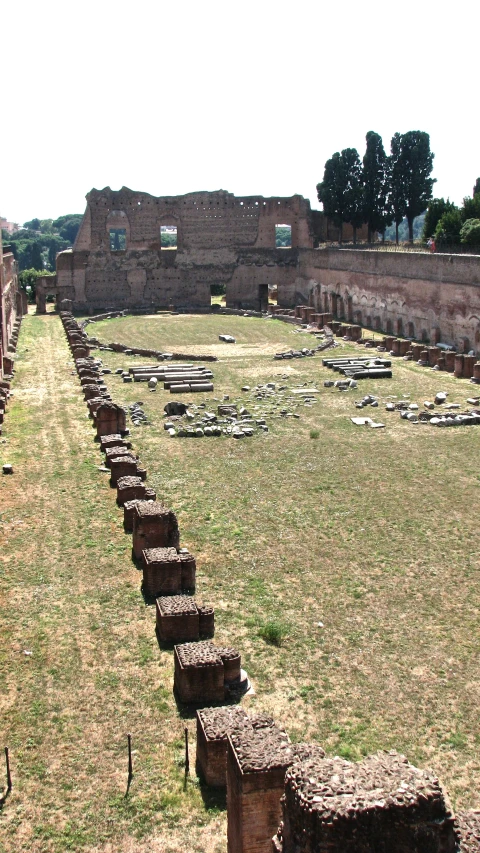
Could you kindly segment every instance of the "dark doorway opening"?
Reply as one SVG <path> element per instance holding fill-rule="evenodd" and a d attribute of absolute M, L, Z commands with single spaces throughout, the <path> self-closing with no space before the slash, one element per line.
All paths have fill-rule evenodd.
<path fill-rule="evenodd" d="M 268 310 L 268 284 L 259 284 L 259 310 L 265 314 Z"/>

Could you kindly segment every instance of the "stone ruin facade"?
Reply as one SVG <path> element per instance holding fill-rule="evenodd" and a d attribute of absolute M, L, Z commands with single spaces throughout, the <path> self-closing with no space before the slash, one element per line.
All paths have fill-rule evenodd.
<path fill-rule="evenodd" d="M 267 308 L 271 268 L 276 268 L 285 281 L 289 280 L 288 268 L 296 260 L 298 247 L 309 248 L 314 246 L 314 228 L 309 202 L 299 195 L 288 198 L 238 197 L 225 191 L 191 193 L 183 196 L 157 197 L 123 188 L 116 192 L 107 187 L 100 191 L 94 189 L 88 194 L 85 214 L 73 248 L 57 255 L 57 298 L 70 300 L 75 312 L 84 312 L 124 308 L 168 308 L 173 306 L 178 310 L 210 311 L 211 285 L 226 285 L 234 302 L 238 298 L 259 310 Z M 246 294 L 247 279 L 241 272 L 242 265 L 253 263 L 257 252 L 265 266 L 263 280 L 253 282 L 250 291 Z M 291 249 L 276 249 L 276 225 L 289 225 L 291 230 Z M 165 233 L 176 234 L 176 248 L 162 248 L 162 228 Z"/>
<path fill-rule="evenodd" d="M 455 345 L 459 351 L 480 353 L 480 260 L 479 256 L 373 251 L 325 246 L 325 241 L 336 239 L 336 231 L 321 211 L 311 211 L 310 202 L 298 194 L 288 198 L 255 196 L 237 197 L 227 191 L 190 193 L 182 196 L 156 197 L 123 187 L 118 191 L 93 189 L 87 196 L 87 208 L 73 248 L 57 255 L 57 277 L 39 281 L 37 288 L 37 309 L 44 312 L 46 293 L 55 293 L 60 307 L 86 314 L 102 311 L 174 309 L 178 311 L 210 312 L 212 285 L 225 285 L 227 309 L 267 312 L 269 288 L 277 291 L 279 305 L 288 308 L 307 303 L 318 312 L 330 312 L 334 319 L 360 324 L 391 334 Z M 289 248 L 276 248 L 276 227 L 289 226 L 291 239 Z M 162 235 L 176 235 L 176 247 L 162 247 Z"/>

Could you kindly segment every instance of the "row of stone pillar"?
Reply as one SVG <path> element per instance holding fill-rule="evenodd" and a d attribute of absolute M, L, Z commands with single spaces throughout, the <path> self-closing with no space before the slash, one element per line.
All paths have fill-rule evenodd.
<path fill-rule="evenodd" d="M 126 430 L 124 410 L 112 403 L 95 362 L 85 354 L 74 359 L 87 404 L 96 399 L 102 401 L 91 412 L 102 452 L 117 489 L 117 502 L 124 508 L 124 529 L 132 534 L 133 558 L 143 562 L 145 594 L 156 598 L 156 626 L 161 643 L 174 643 L 174 685 L 179 698 L 186 703 L 219 703 L 197 712 L 197 770 L 209 785 L 227 788 L 228 853 L 313 853 L 327 849 L 332 853 L 372 853 L 380 849 L 394 853 L 457 853 L 462 833 L 462 851 L 470 852 L 464 841 L 480 832 L 480 817 L 474 813 L 454 818 L 446 795 L 437 779 L 426 771 L 418 770 L 395 752 L 375 754 L 357 765 L 338 758 L 328 759 L 317 744 L 291 744 L 285 730 L 265 715 L 248 716 L 240 706 L 224 705 L 226 685 L 239 684 L 241 661 L 236 649 L 220 647 L 203 638 L 214 631 L 214 610 L 197 605 L 194 598 L 181 593 L 195 590 L 195 559 L 178 545 L 180 540 L 176 515 L 157 501 L 152 489 L 149 494 L 131 447 Z M 61 316 L 73 350 L 83 346 L 74 333 L 74 318 Z M 122 465 L 137 466 L 137 474 L 122 475 Z"/>
<path fill-rule="evenodd" d="M 455 377 L 472 379 L 476 383 L 480 384 L 480 362 L 476 356 L 456 352 L 436 346 L 427 346 L 423 343 L 418 343 L 388 335 L 380 338 L 380 346 L 393 356 L 402 357 L 411 355 L 412 360 L 420 363 L 424 366 L 428 366 L 454 373 Z M 374 343 L 374 339 L 362 337 L 363 331 L 361 326 L 333 320 L 328 321 L 324 319 L 332 315 L 314 315 L 321 318 L 321 325 L 329 325 L 335 336 L 363 343 Z M 296 316 L 302 319 L 310 309 L 305 306 L 298 306 L 295 310 Z M 316 320 L 306 320 L 306 322 L 316 322 Z"/>
<path fill-rule="evenodd" d="M 14 358 L 17 346 L 22 319 L 22 315 L 17 315 L 14 323 L 9 341 L 7 354 L 2 356 L 0 348 L 1 367 L 0 374 L 0 435 L 2 434 L 3 424 L 10 392 L 11 381 L 14 371 Z"/>
<path fill-rule="evenodd" d="M 174 642 L 175 689 L 182 702 L 223 702 L 229 693 L 241 685 L 240 655 L 233 649 L 216 648 L 209 640 L 214 634 L 214 612 L 212 607 L 197 604 L 191 596 L 196 587 L 196 559 L 180 543 L 178 524 L 175 513 L 156 500 L 156 493 L 146 485 L 147 471 L 142 467 L 129 442 L 125 409 L 112 402 L 96 361 L 87 352 L 84 332 L 71 313 L 61 312 L 61 317 L 80 380 L 83 392 L 110 475 L 110 484 L 117 489 L 117 504 L 124 509 L 124 530 L 132 534 L 132 559 L 142 567 L 144 596 L 156 602 L 156 629 L 161 642 Z"/>

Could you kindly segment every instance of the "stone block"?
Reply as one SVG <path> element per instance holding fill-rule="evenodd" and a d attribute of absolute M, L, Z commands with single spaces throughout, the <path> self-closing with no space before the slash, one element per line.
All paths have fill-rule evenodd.
<path fill-rule="evenodd" d="M 445 351 L 445 369 L 449 372 L 453 372 L 455 368 L 455 359 L 456 353 L 453 351 Z"/>
<path fill-rule="evenodd" d="M 310 853 L 315 850 L 334 853 L 453 853 L 458 850 L 454 820 L 447 798 L 435 776 L 427 771 L 420 770 L 409 764 L 406 758 L 392 751 L 369 756 L 357 765 L 339 758 L 317 760 L 316 756 L 307 756 L 291 765 L 285 776 L 285 793 L 282 803 L 283 820 L 279 828 L 273 849 L 285 853 Z"/>
<path fill-rule="evenodd" d="M 194 591 L 196 586 L 196 561 L 193 555 L 186 551 L 181 551 L 179 554 L 181 565 L 181 579 L 182 589 L 186 591 Z"/>
<path fill-rule="evenodd" d="M 185 703 L 204 704 L 223 702 L 225 697 L 224 676 L 224 667 L 222 658 L 218 650 L 212 643 L 204 642 L 176 645 L 174 651 L 174 688 L 180 700 Z"/>
<path fill-rule="evenodd" d="M 254 728 L 247 725 L 229 734 L 227 752 L 227 825 L 228 853 L 271 853 L 272 837 L 276 831 L 281 817 L 281 798 L 283 794 L 285 774 L 289 766 L 306 752 L 304 746 L 291 744 L 285 731 L 274 725 L 267 728 Z M 319 747 L 311 747 L 320 760 L 326 753 Z"/>
<path fill-rule="evenodd" d="M 164 595 L 178 595 L 182 593 L 181 580 L 181 563 L 175 548 L 171 547 L 148 548 L 142 552 L 143 576 L 143 589 L 146 594 L 153 597 Z M 138 505 L 134 509 L 135 514 Z"/>
<path fill-rule="evenodd" d="M 142 552 L 146 549 L 179 547 L 179 532 L 177 519 L 174 512 L 158 502 L 137 504 L 133 512 L 133 553 L 136 559 L 140 559 Z M 179 556 L 178 561 L 181 567 L 181 560 Z"/>
<path fill-rule="evenodd" d="M 472 378 L 473 376 L 474 368 L 477 358 L 475 355 L 471 355 L 466 354 L 464 355 L 463 374 L 464 378 Z"/>
<path fill-rule="evenodd" d="M 116 457 L 109 457 L 109 465 L 111 473 L 110 482 L 112 486 L 116 486 L 119 479 L 126 477 L 133 477 L 138 476 L 142 479 L 137 468 L 137 460 L 131 455 L 127 454 Z"/>
<path fill-rule="evenodd" d="M 96 412 L 96 423 L 97 437 L 104 435 L 109 435 L 113 433 L 118 433 L 122 434 L 126 428 L 126 414 L 123 408 L 113 403 L 107 403 L 103 400 L 101 405 Z"/>
<path fill-rule="evenodd" d="M 105 465 L 110 468 L 111 462 L 112 459 L 126 456 L 130 457 L 136 461 L 136 457 L 131 449 L 125 446 L 115 446 L 106 448 L 105 453 Z"/>
<path fill-rule="evenodd" d="M 249 718 L 245 712 L 239 705 L 221 707 L 207 708 L 197 711 L 197 737 L 196 770 L 208 785 L 215 787 L 225 787 L 227 783 L 227 754 L 228 736 L 243 727 L 248 727 L 252 730 L 257 729 L 267 729 L 276 725 L 271 717 L 260 715 Z"/>
<path fill-rule="evenodd" d="M 214 612 L 213 608 L 207 605 L 197 605 L 199 614 L 199 628 L 200 638 L 204 639 L 214 637 Z"/>
<path fill-rule="evenodd" d="M 460 353 L 456 353 L 454 360 L 454 373 L 455 377 L 459 378 L 463 377 L 464 373 L 464 355 Z"/>
<path fill-rule="evenodd" d="M 459 813 L 456 818 L 456 823 L 459 835 L 460 847 L 459 853 L 478 853 L 480 850 L 480 810 L 472 810 Z"/>
<path fill-rule="evenodd" d="M 131 448 L 131 443 L 122 438 L 120 434 L 116 433 L 117 434 L 103 435 L 100 438 L 100 448 L 104 453 L 108 448 L 117 447 L 122 447 Z"/>
<path fill-rule="evenodd" d="M 140 478 L 135 476 L 127 476 L 119 479 L 117 483 L 117 504 L 123 507 L 126 501 L 131 501 L 135 499 L 144 499 L 145 497 L 146 487 Z"/>
<path fill-rule="evenodd" d="M 159 639 L 165 642 L 178 643 L 195 641 L 199 640 L 199 613 L 195 600 L 189 595 L 175 595 L 173 596 L 161 596 L 156 599 L 156 628 Z"/>
<path fill-rule="evenodd" d="M 143 499 L 135 499 L 127 501 L 123 504 L 124 514 L 124 531 L 128 533 L 133 533 L 133 521 L 135 506 L 140 500 L 149 501 L 155 501 L 156 497 L 155 490 L 146 488 Z"/>

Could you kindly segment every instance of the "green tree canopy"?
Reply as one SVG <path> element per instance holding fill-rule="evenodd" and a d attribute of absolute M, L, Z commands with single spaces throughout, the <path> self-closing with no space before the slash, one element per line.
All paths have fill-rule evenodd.
<path fill-rule="evenodd" d="M 462 216 L 464 221 L 471 219 L 476 219 L 480 218 L 480 191 L 471 198 L 466 196 L 463 200 Z"/>
<path fill-rule="evenodd" d="M 82 214 L 70 214 L 60 217 L 53 221 L 53 225 L 58 231 L 61 237 L 69 242 L 69 244 L 73 244 L 79 229 L 83 216 Z"/>
<path fill-rule="evenodd" d="M 385 152 L 381 136 L 372 130 L 366 134 L 366 152 L 363 159 L 363 168 L 362 175 L 363 185 L 364 219 L 368 227 L 368 242 L 372 242 L 373 234 L 377 231 L 383 233 L 386 226 L 392 222 L 392 215 L 389 200 L 389 190 L 390 172 L 388 159 Z"/>
<path fill-rule="evenodd" d="M 390 175 L 390 202 L 392 213 L 392 218 L 395 225 L 395 236 L 397 245 L 399 241 L 399 236 L 398 229 L 404 218 L 406 213 L 406 190 L 405 186 L 403 165 L 401 159 L 401 134 L 395 133 L 391 141 L 391 155 L 389 159 Z"/>
<path fill-rule="evenodd" d="M 41 220 L 36 218 L 24 223 L 24 227 L 12 235 L 8 235 L 8 241 L 17 260 L 20 271 L 35 268 L 39 270 L 55 270 L 56 254 L 73 244 L 77 232 L 82 218 L 82 214 L 69 214 L 54 221 L 50 219 Z"/>
<path fill-rule="evenodd" d="M 425 215 L 422 239 L 426 241 L 435 234 L 438 222 L 446 212 L 457 209 L 455 204 L 448 199 L 440 198 L 435 198 L 430 201 Z"/>
<path fill-rule="evenodd" d="M 434 155 L 430 150 L 430 138 L 428 133 L 421 131 L 408 131 L 407 133 L 400 135 L 400 147 L 398 159 L 398 166 L 401 173 L 404 191 L 405 213 L 409 228 L 409 240 L 413 243 L 413 219 L 425 211 L 432 196 L 432 191 L 435 180 L 430 177 L 433 166 Z"/>
<path fill-rule="evenodd" d="M 41 221 L 37 218 L 35 218 L 30 221 L 25 222 L 23 226 L 24 228 L 25 229 L 33 231 L 39 231 L 41 226 Z"/>
<path fill-rule="evenodd" d="M 340 231 L 340 243 L 342 240 L 342 228 L 344 223 L 351 223 L 354 230 L 354 241 L 356 237 L 356 230 L 363 221 L 363 200 L 362 167 L 358 152 L 353 147 L 336 153 L 326 162 L 323 181 L 317 185 L 317 195 L 319 200 L 323 205 L 324 212 L 336 224 Z"/>
<path fill-rule="evenodd" d="M 460 233 L 463 221 L 461 211 L 454 206 L 452 208 L 444 212 L 437 224 L 435 231 L 435 239 L 446 245 L 454 245 L 460 243 Z"/>
<path fill-rule="evenodd" d="M 462 226 L 460 232 L 460 239 L 461 243 L 474 247 L 480 247 L 480 218 L 472 218 L 465 221 Z"/>

